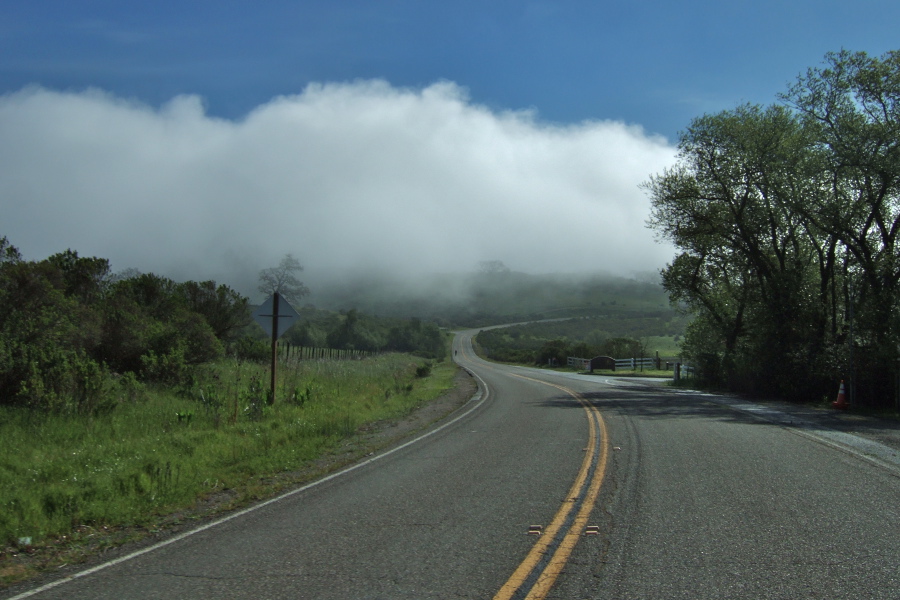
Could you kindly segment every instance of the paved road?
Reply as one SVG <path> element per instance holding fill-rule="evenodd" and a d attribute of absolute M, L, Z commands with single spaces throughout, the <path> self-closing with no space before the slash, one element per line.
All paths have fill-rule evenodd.
<path fill-rule="evenodd" d="M 900 598 L 900 467 L 807 429 L 784 426 L 710 396 L 670 392 L 659 386 L 488 364 L 473 357 L 465 333 L 457 338 L 458 361 L 478 377 L 485 391 L 440 430 L 355 469 L 157 549 L 22 598 L 339 598 L 343 599 L 512 598 Z"/>
<path fill-rule="evenodd" d="M 876 454 L 870 441 L 819 428 L 764 407 L 704 394 L 672 393 L 625 381 L 604 388 L 570 381 L 566 385 L 583 393 L 603 414 L 614 450 L 598 508 L 605 544 L 602 549 L 581 545 L 548 598 L 900 598 L 900 462 L 895 449 L 881 446 Z"/>

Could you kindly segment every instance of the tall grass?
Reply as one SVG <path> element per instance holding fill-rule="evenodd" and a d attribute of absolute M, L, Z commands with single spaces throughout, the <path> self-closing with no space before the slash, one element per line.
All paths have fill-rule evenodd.
<path fill-rule="evenodd" d="M 149 523 L 158 516 L 191 505 L 210 494 L 225 489 L 238 489 L 246 496 L 262 478 L 297 469 L 328 452 L 366 423 L 399 417 L 450 387 L 455 367 L 449 362 L 439 363 L 430 377 L 423 377 L 423 360 L 406 355 L 388 354 L 357 361 L 296 361 L 279 364 L 279 387 L 273 403 L 268 395 L 269 371 L 264 365 L 223 361 L 202 370 L 191 385 L 182 390 L 146 389 L 131 380 L 120 386 L 125 399 L 108 415 L 51 415 L 0 406 L 0 544 L 34 544 L 63 535 L 80 526 L 131 526 Z"/>

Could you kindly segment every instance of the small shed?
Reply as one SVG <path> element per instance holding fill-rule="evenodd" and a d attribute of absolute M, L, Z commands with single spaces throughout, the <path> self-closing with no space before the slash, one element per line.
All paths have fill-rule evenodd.
<path fill-rule="evenodd" d="M 616 367 L 616 363 L 614 358 L 607 356 L 598 356 L 590 359 L 590 370 L 592 373 L 595 369 L 600 370 L 611 370 L 615 371 Z"/>

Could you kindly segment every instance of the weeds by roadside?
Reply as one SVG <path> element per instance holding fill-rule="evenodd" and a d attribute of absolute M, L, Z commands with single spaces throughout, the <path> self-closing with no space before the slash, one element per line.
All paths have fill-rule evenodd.
<path fill-rule="evenodd" d="M 87 543 L 98 531 L 148 527 L 164 516 L 231 489 L 236 504 L 272 490 L 279 473 L 296 470 L 338 446 L 368 423 L 401 417 L 449 387 L 455 368 L 449 361 L 432 365 L 409 355 L 389 354 L 358 361 L 298 361 L 279 365 L 279 390 L 270 403 L 266 366 L 224 360 L 198 371 L 196 377 L 176 391 L 151 388 L 129 380 L 120 382 L 123 398 L 115 410 L 107 413 L 55 415 L 0 406 L 0 436 L 7 451 L 0 454 L 0 583 L 7 584 L 31 575 L 12 559 L 23 553 L 55 553 Z"/>

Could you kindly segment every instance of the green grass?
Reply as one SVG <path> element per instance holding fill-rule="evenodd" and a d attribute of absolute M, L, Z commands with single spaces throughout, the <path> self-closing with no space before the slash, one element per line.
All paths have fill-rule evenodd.
<path fill-rule="evenodd" d="M 114 411 L 104 415 L 50 415 L 0 406 L 0 542 L 11 547 L 40 546 L 84 528 L 144 526 L 153 523 L 159 516 L 189 507 L 208 496 L 226 489 L 234 490 L 239 501 L 274 491 L 267 478 L 298 469 L 332 450 L 367 423 L 401 417 L 450 387 L 456 368 L 449 360 L 435 365 L 428 377 L 422 377 L 424 360 L 400 354 L 389 354 L 358 361 L 310 361 L 279 365 L 279 392 L 274 406 L 267 403 L 268 367 L 249 363 L 221 362 L 205 369 L 188 392 L 133 388 Z"/>
<path fill-rule="evenodd" d="M 645 341 L 650 355 L 657 353 L 662 357 L 676 357 L 681 355 L 681 349 L 680 338 L 676 342 L 676 336 L 668 335 L 670 336 L 648 336 Z"/>

